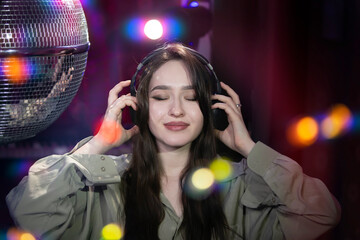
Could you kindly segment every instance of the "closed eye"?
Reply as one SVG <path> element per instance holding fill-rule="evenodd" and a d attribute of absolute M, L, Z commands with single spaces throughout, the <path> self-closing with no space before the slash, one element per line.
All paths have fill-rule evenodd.
<path fill-rule="evenodd" d="M 191 92 L 184 94 L 184 99 L 188 101 L 196 101 L 198 100 L 195 93 L 192 91 Z"/>
<path fill-rule="evenodd" d="M 152 96 L 152 98 L 158 101 L 161 101 L 166 100 L 169 98 L 162 96 L 155 95 L 157 96 Z"/>
<path fill-rule="evenodd" d="M 197 98 L 195 97 L 186 97 L 185 99 L 189 101 L 197 101 Z"/>

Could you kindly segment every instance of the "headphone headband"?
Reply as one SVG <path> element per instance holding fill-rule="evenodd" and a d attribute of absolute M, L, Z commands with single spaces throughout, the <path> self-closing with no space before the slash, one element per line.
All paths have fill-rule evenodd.
<path fill-rule="evenodd" d="M 215 91 L 216 94 L 221 94 L 222 92 L 221 88 L 220 83 L 214 70 L 213 67 L 207 59 L 201 54 L 195 50 L 191 48 L 185 46 L 181 46 L 185 49 L 194 55 L 202 64 L 206 66 L 209 71 L 212 75 L 214 79 L 216 88 Z M 131 83 L 130 87 L 131 95 L 135 96 L 136 94 L 136 79 L 139 72 L 144 66 L 148 64 L 148 63 L 158 52 L 163 50 L 167 48 L 166 47 L 163 47 L 156 49 L 148 55 L 139 63 L 133 76 L 132 75 Z"/>

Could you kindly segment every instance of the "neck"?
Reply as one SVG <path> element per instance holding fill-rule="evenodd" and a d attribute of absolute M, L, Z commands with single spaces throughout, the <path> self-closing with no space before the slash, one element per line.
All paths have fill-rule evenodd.
<path fill-rule="evenodd" d="M 179 178 L 183 170 L 186 166 L 189 160 L 190 144 L 187 145 L 170 151 L 163 151 L 158 154 L 160 161 L 161 161 L 164 172 L 164 177 L 169 178 Z"/>

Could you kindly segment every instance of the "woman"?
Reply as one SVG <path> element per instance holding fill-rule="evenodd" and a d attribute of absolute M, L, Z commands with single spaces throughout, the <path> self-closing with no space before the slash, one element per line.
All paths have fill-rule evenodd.
<path fill-rule="evenodd" d="M 47 157 L 36 162 L 29 171 L 29 175 L 7 195 L 7 203 L 16 224 L 42 238 L 49 239 L 99 239 L 102 226 L 117 221 L 124 229 L 126 239 L 314 239 L 339 222 L 340 209 L 338 203 L 320 180 L 306 176 L 296 162 L 278 153 L 260 142 L 254 143 L 249 135 L 242 118 L 239 97 L 228 85 L 221 83 L 228 96 L 218 94 L 212 95 L 209 71 L 194 53 L 180 44 L 172 43 L 155 50 L 140 77 L 136 97 L 129 94 L 118 97 L 121 90 L 130 85 L 130 81 L 119 82 L 109 93 L 108 105 L 101 128 L 95 136 L 81 141 L 70 153 Z M 243 155 L 245 159 L 232 162 L 233 174 L 221 182 L 222 188 L 205 198 L 195 199 L 186 193 L 184 184 L 194 168 L 207 167 L 216 156 L 215 137 L 232 149 Z M 121 145 L 134 136 L 133 155 L 112 156 L 104 155 L 108 150 Z M 229 124 L 224 131 L 214 130 L 212 109 L 221 109 L 226 112 Z M 136 110 L 136 126 L 127 130 L 121 126 L 122 111 L 126 106 Z"/>

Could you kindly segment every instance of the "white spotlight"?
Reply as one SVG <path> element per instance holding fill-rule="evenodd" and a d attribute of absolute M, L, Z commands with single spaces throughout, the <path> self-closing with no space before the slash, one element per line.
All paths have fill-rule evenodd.
<path fill-rule="evenodd" d="M 160 21 L 155 19 L 153 19 L 148 21 L 147 21 L 144 27 L 144 33 L 149 39 L 154 40 L 161 38 L 163 34 L 163 27 Z"/>

